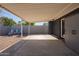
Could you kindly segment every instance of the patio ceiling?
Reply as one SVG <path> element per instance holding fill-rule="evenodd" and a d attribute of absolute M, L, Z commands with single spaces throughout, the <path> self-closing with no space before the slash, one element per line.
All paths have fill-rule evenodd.
<path fill-rule="evenodd" d="M 54 19 L 54 20 L 59 18 L 68 13 L 79 7 L 79 4 L 73 3 L 75 4 L 69 3 L 29 3 L 31 4 L 27 3 L 7 3 L 9 4 L 5 3 L 7 4 L 0 4 L 1 6 L 2 7 L 16 15 L 20 17 L 24 20 L 29 21 L 27 22 L 32 22 L 45 21 L 49 21 Z"/>

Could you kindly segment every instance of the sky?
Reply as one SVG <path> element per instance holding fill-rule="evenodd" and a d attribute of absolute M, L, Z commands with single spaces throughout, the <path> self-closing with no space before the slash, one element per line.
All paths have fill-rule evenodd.
<path fill-rule="evenodd" d="M 19 21 L 22 21 L 22 19 L 13 14 L 8 11 L 7 11 L 2 8 L 0 8 L 0 17 L 4 17 L 3 16 L 13 19 L 17 24 Z M 34 24 L 36 25 L 42 25 L 46 22 L 38 22 L 36 23 Z"/>
<path fill-rule="evenodd" d="M 22 21 L 20 20 L 22 19 L 13 14 L 1 8 L 0 9 L 0 17 L 4 16 L 12 19 L 17 23 L 19 22 L 17 21 Z"/>

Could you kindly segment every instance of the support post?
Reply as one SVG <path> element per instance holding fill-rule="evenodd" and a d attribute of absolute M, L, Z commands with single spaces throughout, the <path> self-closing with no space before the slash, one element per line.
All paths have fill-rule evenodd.
<path fill-rule="evenodd" d="M 30 26 L 31 26 L 29 22 L 28 29 L 28 36 L 30 33 Z"/>
<path fill-rule="evenodd" d="M 21 23 L 21 37 L 23 37 L 23 31 L 22 20 Z"/>

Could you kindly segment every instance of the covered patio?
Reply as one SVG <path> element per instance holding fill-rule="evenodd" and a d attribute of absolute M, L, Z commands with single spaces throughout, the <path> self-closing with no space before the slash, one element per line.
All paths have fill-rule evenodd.
<path fill-rule="evenodd" d="M 0 42 L 3 44 L 0 44 L 0 55 L 3 56 L 71 56 L 69 55 L 73 56 L 77 55 L 75 56 L 79 55 L 65 45 L 62 40 L 58 40 L 56 37 L 49 35 L 30 35 L 22 38 L 17 38 L 16 40 L 16 36 L 14 37 L 7 37 L 3 37 L 3 39 L 0 39 Z M 7 42 L 5 43 L 4 39 L 5 41 L 6 39 L 7 38 Z"/>
<path fill-rule="evenodd" d="M 24 31 L 23 26 L 21 21 L 20 29 L 21 31 L 20 36 L 14 35 L 16 36 L 12 35 L 14 36 L 0 36 L 0 55 L 5 56 L 75 56 L 79 55 L 78 53 L 77 53 L 72 49 L 67 46 L 63 40 L 64 39 L 63 36 L 64 36 L 63 31 L 63 19 L 59 20 L 60 18 L 76 9 L 79 7 L 79 4 L 65 3 L 67 4 L 61 3 L 56 4 L 49 3 L 51 4 L 46 3 L 48 4 L 28 4 L 14 3 L 16 4 L 10 3 L 12 4 L 0 4 L 0 7 L 8 11 L 17 16 L 21 18 L 22 20 L 30 22 L 29 23 L 29 24 L 27 28 L 27 35 L 25 36 L 23 36 L 23 29 Z M 33 34 L 33 32 L 31 35 L 31 30 L 34 30 L 30 27 L 32 26 L 30 24 L 33 22 L 48 22 L 49 24 L 48 29 L 44 28 L 43 32 L 42 30 L 37 28 L 39 30 L 35 30 L 32 32 L 39 31 L 38 35 L 37 33 Z M 49 33 L 45 34 L 47 33 L 42 34 L 45 30 Z M 56 21 L 55 23 L 52 21 Z M 42 31 L 41 33 L 39 32 Z"/>

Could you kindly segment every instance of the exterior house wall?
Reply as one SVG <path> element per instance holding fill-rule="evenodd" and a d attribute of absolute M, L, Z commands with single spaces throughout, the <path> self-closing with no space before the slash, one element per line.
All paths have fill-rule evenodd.
<path fill-rule="evenodd" d="M 69 47 L 78 52 L 79 52 L 79 9 L 76 10 L 68 15 L 64 18 L 65 22 L 65 33 L 63 37 L 64 37 L 65 41 L 65 42 Z"/>
<path fill-rule="evenodd" d="M 57 19 L 59 20 L 51 21 L 49 23 L 49 34 L 52 34 L 57 36 L 58 38 L 61 37 L 61 20 Z"/>

